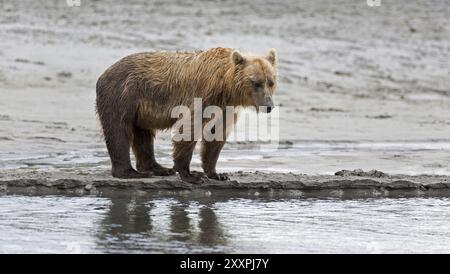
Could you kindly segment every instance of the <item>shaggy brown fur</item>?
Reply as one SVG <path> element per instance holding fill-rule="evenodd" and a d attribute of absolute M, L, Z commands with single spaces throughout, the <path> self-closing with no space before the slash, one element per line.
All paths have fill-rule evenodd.
<path fill-rule="evenodd" d="M 243 54 L 230 48 L 216 48 L 205 51 L 189 52 L 154 52 L 133 54 L 120 60 L 105 71 L 98 80 L 96 107 L 103 129 L 106 143 L 112 163 L 112 176 L 122 178 L 134 178 L 154 175 L 169 175 L 174 173 L 173 169 L 164 168 L 156 162 L 153 149 L 153 141 L 157 131 L 171 128 L 177 120 L 171 117 L 172 108 L 182 105 L 193 108 L 194 97 L 202 98 L 203 107 L 215 105 L 223 109 L 227 106 L 268 106 L 268 113 L 273 108 L 272 95 L 276 86 L 276 66 L 277 60 L 276 51 L 272 49 L 267 56 L 258 56 Z M 173 142 L 174 167 L 184 181 L 195 182 L 201 180 L 200 176 L 190 172 L 189 167 L 196 141 Z M 226 179 L 225 175 L 217 174 L 215 169 L 218 157 L 225 141 L 202 141 L 201 155 L 204 171 L 209 178 Z M 130 143 L 136 158 L 138 172 L 132 168 L 129 155 Z"/>

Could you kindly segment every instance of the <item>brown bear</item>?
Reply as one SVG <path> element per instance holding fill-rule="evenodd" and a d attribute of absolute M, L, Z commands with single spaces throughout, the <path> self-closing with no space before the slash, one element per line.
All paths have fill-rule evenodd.
<path fill-rule="evenodd" d="M 276 68 L 277 64 L 277 52 L 272 48 L 266 56 L 247 54 L 228 48 L 214 48 L 205 51 L 185 52 L 147 52 L 130 55 L 120 60 L 107 69 L 98 79 L 96 87 L 96 109 L 102 126 L 107 148 L 112 162 L 112 176 L 120 178 L 138 178 L 149 177 L 154 174 L 161 176 L 174 174 L 176 170 L 183 181 L 194 183 L 203 181 L 207 178 L 226 180 L 228 176 L 216 173 L 216 164 L 225 140 L 202 141 L 201 154 L 203 173 L 190 172 L 189 166 L 197 140 L 173 142 L 173 155 L 174 165 L 173 169 L 165 168 L 156 162 L 154 154 L 154 140 L 156 131 L 170 129 L 178 120 L 171 117 L 171 112 L 174 107 L 184 105 L 192 108 L 194 98 L 201 98 L 204 107 L 215 105 L 224 110 L 226 106 L 252 106 L 256 107 L 265 106 L 266 112 L 270 112 L 274 106 L 272 98 L 277 82 Z M 136 159 L 136 170 L 132 168 L 130 157 L 130 144 Z"/>

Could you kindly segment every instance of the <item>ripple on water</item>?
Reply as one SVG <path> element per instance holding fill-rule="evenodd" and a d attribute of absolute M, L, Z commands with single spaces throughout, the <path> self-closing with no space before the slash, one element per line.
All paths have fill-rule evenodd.
<path fill-rule="evenodd" d="M 353 200 L 321 199 L 248 199 L 212 198 L 192 200 L 186 198 L 100 197 L 70 197 L 56 196 L 36 197 L 7 195 L 0 198 L 0 251 L 17 253 L 38 252 L 50 253 L 57 252 L 107 253 L 127 252 L 137 253 L 144 252 L 163 253 L 208 252 L 280 253 L 295 252 L 319 253 L 397 252 L 404 253 L 427 252 L 450 252 L 450 198 L 359 199 Z"/>

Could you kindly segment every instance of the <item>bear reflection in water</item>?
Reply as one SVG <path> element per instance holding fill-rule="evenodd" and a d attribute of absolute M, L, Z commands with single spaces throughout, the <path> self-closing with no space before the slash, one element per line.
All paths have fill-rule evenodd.
<path fill-rule="evenodd" d="M 111 199 L 111 204 L 100 225 L 97 244 L 107 250 L 120 251 L 159 252 L 163 250 L 174 251 L 181 246 L 193 246 L 206 247 L 223 246 L 227 243 L 224 231 L 214 211 L 214 204 L 217 200 L 211 201 L 203 200 L 193 202 L 188 199 L 179 198 L 175 199 L 158 199 L 154 200 L 146 198 L 117 197 Z M 163 242 L 165 246 L 161 246 Z"/>

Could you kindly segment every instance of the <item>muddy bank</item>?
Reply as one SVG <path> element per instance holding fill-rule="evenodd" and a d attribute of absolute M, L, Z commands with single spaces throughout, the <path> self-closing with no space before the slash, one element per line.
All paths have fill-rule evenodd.
<path fill-rule="evenodd" d="M 182 0 L 152 1 L 134 0 L 121 3 L 114 1 L 84 1 L 79 8 L 70 7 L 63 1 L 24 1 L 0 6 L 0 36 L 0 94 L 0 186 L 8 193 L 43 191 L 50 193 L 105 193 L 110 185 L 111 191 L 126 189 L 148 192 L 180 190 L 193 193 L 238 191 L 232 195 L 264 195 L 263 188 L 294 195 L 321 192 L 329 196 L 358 191 L 372 195 L 393 195 L 392 186 L 401 186 L 400 193 L 432 193 L 427 184 L 438 186 L 448 177 L 374 177 L 370 174 L 351 174 L 345 177 L 332 176 L 331 171 L 360 168 L 367 170 L 374 168 L 392 174 L 409 174 L 450 175 L 450 121 L 448 113 L 450 106 L 450 46 L 449 1 L 390 1 L 378 7 L 369 7 L 365 1 L 301 1 L 287 0 L 280 3 L 271 0 L 251 1 L 204 1 Z M 182 183 L 175 177 L 150 179 L 142 181 L 118 181 L 109 176 L 110 162 L 94 109 L 96 80 L 105 69 L 120 58 L 132 53 L 157 50 L 198 50 L 217 46 L 230 47 L 261 54 L 273 47 L 279 51 L 279 87 L 275 98 L 280 110 L 279 133 L 280 146 L 277 151 L 263 151 L 245 140 L 227 144 L 221 154 L 218 165 L 221 172 L 254 171 L 320 174 L 324 176 L 247 173 L 233 175 L 231 182 L 214 182 L 200 186 L 193 186 Z M 156 142 L 156 156 L 161 165 L 172 166 L 170 134 L 158 134 Z M 201 169 L 197 151 L 193 157 L 192 168 Z"/>
<path fill-rule="evenodd" d="M 0 180 L 0 193 L 7 194 L 51 195 L 55 194 L 66 195 L 100 195 L 123 194 L 158 195 L 175 195 L 198 196 L 224 195 L 232 197 L 255 196 L 339 197 L 343 198 L 364 197 L 400 197 L 423 196 L 441 196 L 450 197 L 450 176 L 431 176 L 427 175 L 415 176 L 388 175 L 378 171 L 363 172 L 359 170 L 353 171 L 342 171 L 335 173 L 338 175 L 321 175 L 311 176 L 302 174 L 286 173 L 240 172 L 230 173 L 230 181 L 221 181 L 211 180 L 207 183 L 195 185 L 181 181 L 177 175 L 165 177 L 156 176 L 152 178 L 126 180 L 113 178 L 105 172 L 92 174 L 70 173 L 60 171 L 49 173 L 45 172 L 17 171 L 1 175 Z"/>
<path fill-rule="evenodd" d="M 280 111 L 279 132 L 280 146 L 277 152 L 262 152 L 249 145 L 227 143 L 221 155 L 219 166 L 221 171 L 267 171 L 323 174 L 342 169 L 373 168 L 393 174 L 423 174 L 450 175 L 450 121 L 448 113 L 450 106 L 450 46 L 449 1 L 387 1 L 379 7 L 369 7 L 365 1 L 333 1 L 329 0 L 305 1 L 286 0 L 281 3 L 270 0 L 252 1 L 210 1 L 178 0 L 156 1 L 131 0 L 123 3 L 116 1 L 83 1 L 80 7 L 68 7 L 65 1 L 38 1 L 24 0 L 0 6 L 0 91 L 0 170 L 26 168 L 48 171 L 73 169 L 91 173 L 110 168 L 109 159 L 94 110 L 96 80 L 105 69 L 120 58 L 132 53 L 157 50 L 196 50 L 219 46 L 230 47 L 262 54 L 272 47 L 279 51 L 279 86 L 275 99 Z M 169 134 L 158 134 L 157 139 L 157 158 L 163 166 L 172 164 Z M 200 168 L 199 158 L 194 155 L 193 168 Z"/>

